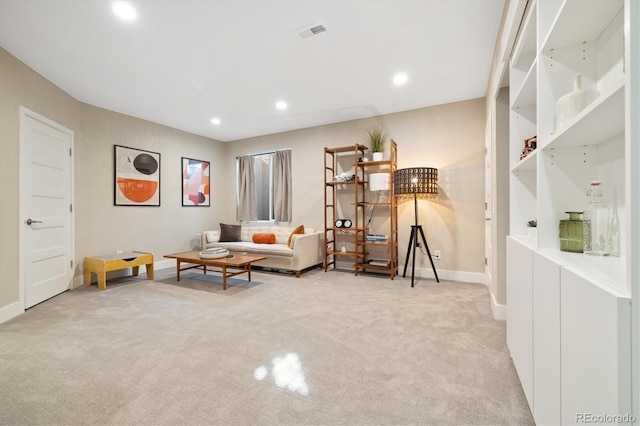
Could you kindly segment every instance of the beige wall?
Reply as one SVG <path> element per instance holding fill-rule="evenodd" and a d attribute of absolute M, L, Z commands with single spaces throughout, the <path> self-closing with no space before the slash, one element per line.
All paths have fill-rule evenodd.
<path fill-rule="evenodd" d="M 139 249 L 153 252 L 158 262 L 166 253 L 189 249 L 197 244 L 196 233 L 217 227 L 218 222 L 235 222 L 235 155 L 291 147 L 293 159 L 293 222 L 319 229 L 323 227 L 323 148 L 363 143 L 362 136 L 373 123 L 382 124 L 399 145 L 399 167 L 426 166 L 439 168 L 441 195 L 436 201 L 420 201 L 420 221 L 424 225 L 430 247 L 441 250 L 443 258 L 437 266 L 439 270 L 463 273 L 482 274 L 484 270 L 483 184 L 484 180 L 484 100 L 479 99 L 428 108 L 243 140 L 226 144 L 78 102 L 12 56 L 0 47 L 0 232 L 0 309 L 16 303 L 19 297 L 18 260 L 19 201 L 18 197 L 19 105 L 24 106 L 74 131 L 76 265 L 87 255 L 111 253 L 119 249 Z M 146 149 L 161 153 L 161 207 L 131 207 L 113 206 L 113 144 Z M 180 207 L 180 160 L 183 156 L 212 162 L 212 206 L 208 208 Z M 412 202 L 400 205 L 400 252 L 403 260 L 413 214 Z M 427 259 L 421 258 L 418 267 L 429 268 Z"/>
<path fill-rule="evenodd" d="M 293 222 L 319 229 L 323 228 L 323 147 L 336 147 L 364 143 L 363 136 L 372 125 L 380 124 L 398 144 L 398 168 L 417 166 L 435 167 L 439 169 L 440 194 L 437 200 L 419 201 L 420 221 L 424 228 L 430 249 L 441 251 L 442 259 L 436 265 L 436 269 L 455 272 L 450 277 L 457 278 L 466 272 L 484 275 L 484 148 L 485 104 L 483 98 L 381 116 L 242 140 L 227 145 L 227 161 L 232 162 L 236 155 L 280 148 L 292 148 L 293 168 Z M 414 220 L 413 202 L 405 202 L 399 206 L 399 235 L 400 259 L 404 262 L 411 224 Z M 224 217 L 235 217 L 234 193 L 229 192 Z M 427 258 L 420 255 L 415 267 L 431 269 Z"/>
<path fill-rule="evenodd" d="M 0 210 L 0 310 L 19 301 L 18 265 L 19 219 L 18 171 L 19 159 L 19 106 L 22 105 L 74 131 L 75 215 L 75 276 L 81 276 L 79 266 L 85 256 L 135 249 L 153 252 L 157 261 L 162 259 L 163 254 L 189 249 L 199 243 L 196 234 L 219 223 L 221 210 L 218 200 L 226 197 L 227 186 L 224 181 L 227 172 L 223 143 L 81 103 L 72 98 L 4 50 L 0 49 Z M 113 144 L 161 152 L 161 207 L 126 207 L 113 205 Z M 208 208 L 181 207 L 181 160 L 183 156 L 212 162 L 212 206 Z"/>

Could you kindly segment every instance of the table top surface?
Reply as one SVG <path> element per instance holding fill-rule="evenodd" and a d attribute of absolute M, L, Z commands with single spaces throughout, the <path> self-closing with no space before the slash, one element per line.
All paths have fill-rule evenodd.
<path fill-rule="evenodd" d="M 190 251 L 188 252 L 184 252 L 172 254 L 164 255 L 165 258 L 174 258 L 182 262 L 186 262 L 190 263 L 212 265 L 214 266 L 221 265 L 242 266 L 256 261 L 265 260 L 267 257 L 256 255 L 234 253 L 230 255 L 233 257 L 227 257 L 212 259 L 207 259 L 201 258 L 198 251 Z"/>
<path fill-rule="evenodd" d="M 111 254 L 102 256 L 87 256 L 86 258 L 106 261 L 113 260 L 132 260 L 139 257 L 144 256 L 152 255 L 152 253 L 136 251 L 130 251 L 128 252 L 124 252 L 115 254 Z"/>

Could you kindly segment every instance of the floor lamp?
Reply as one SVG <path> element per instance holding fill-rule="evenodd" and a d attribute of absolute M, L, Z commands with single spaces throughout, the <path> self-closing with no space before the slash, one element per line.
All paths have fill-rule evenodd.
<path fill-rule="evenodd" d="M 426 249 L 437 283 L 439 280 L 431 254 L 421 225 L 418 224 L 418 209 L 417 200 L 418 196 L 425 197 L 435 197 L 438 193 L 438 170 L 434 168 L 419 167 L 400 169 L 394 172 L 394 196 L 404 197 L 413 196 L 414 204 L 415 224 L 411 226 L 411 231 L 403 274 L 405 278 L 410 255 L 412 256 L 411 286 L 414 287 L 415 260 L 416 250 L 420 244 L 419 235 Z"/>

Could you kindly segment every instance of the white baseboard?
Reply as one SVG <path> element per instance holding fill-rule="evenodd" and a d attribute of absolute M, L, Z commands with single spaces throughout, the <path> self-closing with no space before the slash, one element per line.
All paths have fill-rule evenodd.
<path fill-rule="evenodd" d="M 483 284 L 484 285 L 486 281 L 485 272 L 479 273 L 473 272 L 457 271 L 443 270 L 436 268 L 437 273 L 439 278 L 442 279 L 460 282 Z M 415 271 L 415 276 L 419 277 L 436 279 L 435 278 L 432 268 L 417 268 Z M 410 273 L 409 268 L 406 273 Z"/>
<path fill-rule="evenodd" d="M 506 321 L 506 305 L 504 304 L 498 304 L 493 294 L 490 294 L 491 298 L 491 306 L 494 319 Z"/>
<path fill-rule="evenodd" d="M 154 262 L 154 270 L 157 270 L 171 268 L 176 268 L 176 260 L 174 259 L 165 259 L 165 260 Z"/>
<path fill-rule="evenodd" d="M 0 308 L 0 323 L 3 323 L 25 312 L 20 302 L 15 302 L 11 304 L 4 307 Z"/>

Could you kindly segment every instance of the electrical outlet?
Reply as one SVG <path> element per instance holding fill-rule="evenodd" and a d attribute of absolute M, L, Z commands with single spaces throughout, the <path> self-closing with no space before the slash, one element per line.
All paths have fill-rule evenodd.
<path fill-rule="evenodd" d="M 440 260 L 441 258 L 441 254 L 440 250 L 434 250 L 433 257 L 435 259 Z"/>

